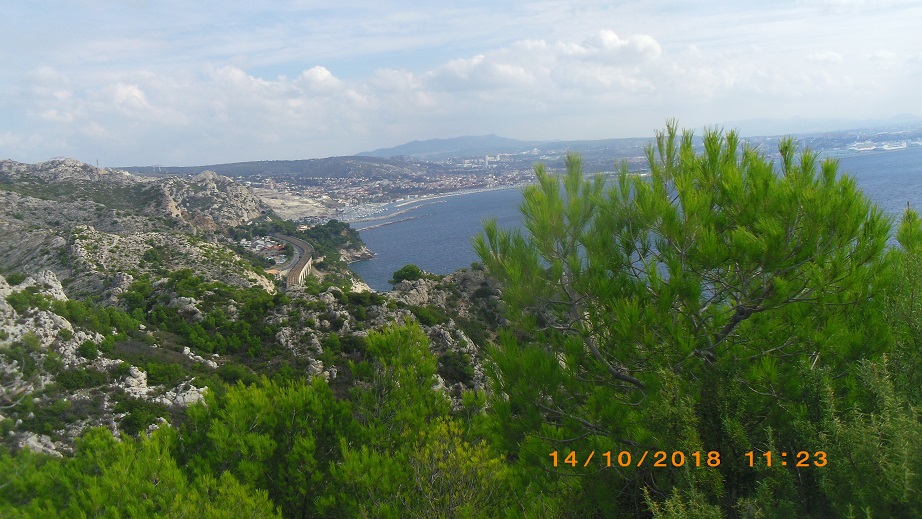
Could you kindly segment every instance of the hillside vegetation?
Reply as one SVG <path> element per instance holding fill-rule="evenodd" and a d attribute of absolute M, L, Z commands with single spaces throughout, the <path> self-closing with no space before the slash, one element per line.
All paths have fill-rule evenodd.
<path fill-rule="evenodd" d="M 303 232 L 267 214 L 214 230 L 167 228 L 142 210 L 119 215 L 119 222 L 147 222 L 133 229 L 114 226 L 105 232 L 129 243 L 157 232 L 201 241 L 197 263 L 174 255 L 169 241 L 155 241 L 134 268 L 97 252 L 79 262 L 72 253 L 114 239 L 73 225 L 65 250 L 40 271 L 8 259 L 0 285 L 0 413 L 0 429 L 7 447 L 0 454 L 0 515 L 7 517 L 160 516 L 169 517 L 729 517 L 918 517 L 922 508 L 922 472 L 915 467 L 922 452 L 922 302 L 922 220 L 910 209 L 895 227 L 832 162 L 783 139 L 774 162 L 739 140 L 737 134 L 707 131 L 701 145 L 671 125 L 646 148 L 650 174 L 642 177 L 622 168 L 614 182 L 584 174 L 580 156 L 568 155 L 562 175 L 535 166 L 537 182 L 524 190 L 522 231 L 487 222 L 473 244 L 481 262 L 449 276 L 433 276 L 410 264 L 394 273 L 392 293 L 360 292 L 338 255 L 362 247 L 356 232 L 338 221 Z M 299 288 L 218 275 L 208 265 L 232 265 L 255 274 L 259 269 L 221 240 L 278 233 L 296 234 L 324 253 L 326 266 Z M 7 196 L 39 198 L 11 179 Z M 96 289 L 80 281 L 90 273 L 101 281 Z M 37 225 L 29 232 L 54 234 L 56 227 Z M 894 231 L 899 246 L 885 246 Z"/>

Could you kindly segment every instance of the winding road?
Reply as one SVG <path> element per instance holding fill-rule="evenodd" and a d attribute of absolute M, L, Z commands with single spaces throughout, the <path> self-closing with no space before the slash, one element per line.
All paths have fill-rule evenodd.
<path fill-rule="evenodd" d="M 294 266 L 289 269 L 286 279 L 286 288 L 301 286 L 306 275 L 309 274 L 312 267 L 312 258 L 314 251 L 313 247 L 304 241 L 294 237 L 278 234 L 273 235 L 278 239 L 292 244 L 295 250 L 295 254 L 291 260 L 280 268 L 281 271 L 288 267 L 292 262 L 295 262 Z"/>

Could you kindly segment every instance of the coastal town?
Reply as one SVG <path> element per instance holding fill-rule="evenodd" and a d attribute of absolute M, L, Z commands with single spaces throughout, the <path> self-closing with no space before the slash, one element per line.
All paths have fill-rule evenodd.
<path fill-rule="evenodd" d="M 595 141 L 525 142 L 488 136 L 418 143 L 418 148 L 397 148 L 351 156 L 301 160 L 262 161 L 191 167 L 126 167 L 127 171 L 153 176 L 192 176 L 207 168 L 250 188 L 281 217 L 308 224 L 316 224 L 332 219 L 353 222 L 376 217 L 389 205 L 422 202 L 447 195 L 515 187 L 535 181 L 534 166 L 541 162 L 551 171 L 563 169 L 564 156 L 571 151 L 581 154 L 584 173 L 612 174 L 624 165 L 633 173 L 646 170 L 646 139 L 610 139 Z M 797 135 L 797 143 L 834 159 L 856 154 L 883 153 L 922 143 L 922 131 L 896 126 L 888 129 L 838 131 Z M 751 136 L 744 139 L 746 144 L 771 157 L 776 156 L 780 136 Z"/>
<path fill-rule="evenodd" d="M 330 218 L 346 221 L 354 221 L 373 216 L 386 204 L 414 201 L 455 193 L 499 189 L 522 185 L 534 181 L 533 164 L 542 157 L 495 154 L 477 158 L 453 159 L 434 162 L 414 161 L 395 174 L 384 174 L 380 172 L 337 176 L 279 175 L 263 175 L 239 176 L 234 179 L 250 187 L 278 212 L 288 218 L 308 223 L 318 223 Z"/>

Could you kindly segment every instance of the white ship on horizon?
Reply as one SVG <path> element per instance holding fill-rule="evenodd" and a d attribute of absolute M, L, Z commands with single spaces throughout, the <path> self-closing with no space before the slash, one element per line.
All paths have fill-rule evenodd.
<path fill-rule="evenodd" d="M 907 141 L 903 141 L 896 143 L 885 143 L 882 147 L 883 150 L 892 150 L 905 149 L 908 145 Z"/>
<path fill-rule="evenodd" d="M 862 142 L 856 142 L 849 148 L 858 151 L 870 151 L 876 149 L 877 147 L 875 143 L 871 141 L 864 141 Z"/>

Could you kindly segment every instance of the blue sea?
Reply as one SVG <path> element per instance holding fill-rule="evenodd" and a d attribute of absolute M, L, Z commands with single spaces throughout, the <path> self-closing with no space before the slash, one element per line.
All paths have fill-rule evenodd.
<path fill-rule="evenodd" d="M 427 272 L 446 274 L 468 266 L 478 260 L 471 246 L 471 238 L 481 232 L 484 219 L 496 218 L 500 226 L 508 227 L 520 225 L 519 208 L 521 201 L 521 189 L 511 188 L 420 201 L 388 209 L 391 216 L 379 220 L 353 224 L 369 248 L 376 253 L 374 259 L 352 263 L 349 267 L 359 275 L 373 288 L 380 291 L 391 290 L 388 280 L 395 271 L 409 263 L 415 264 Z M 862 152 L 839 158 L 840 164 L 839 170 L 854 177 L 867 196 L 898 222 L 908 203 L 917 210 L 922 210 L 922 145 L 912 145 L 900 150 Z"/>

